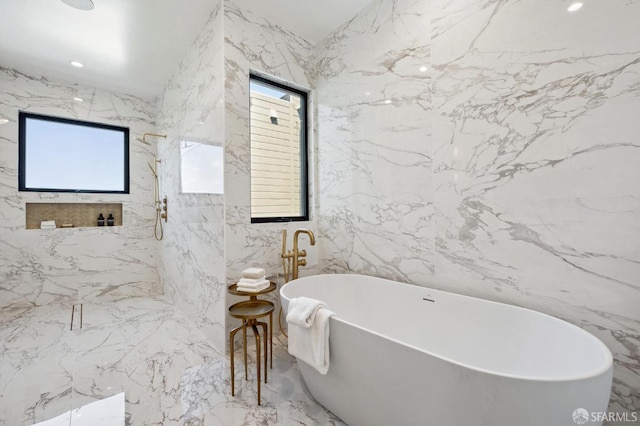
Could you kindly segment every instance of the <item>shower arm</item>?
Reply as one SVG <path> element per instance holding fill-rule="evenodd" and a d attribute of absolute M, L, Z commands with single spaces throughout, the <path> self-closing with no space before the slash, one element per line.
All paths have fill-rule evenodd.
<path fill-rule="evenodd" d="M 146 132 L 144 132 L 141 138 L 135 138 L 139 141 L 147 145 L 151 145 L 152 144 L 148 141 L 146 139 L 147 136 L 150 136 L 167 139 L 167 135 L 154 133 Z"/>
<path fill-rule="evenodd" d="M 147 163 L 148 166 L 151 170 L 155 178 L 157 178 L 158 177 L 157 172 L 151 165 L 150 163 Z"/>

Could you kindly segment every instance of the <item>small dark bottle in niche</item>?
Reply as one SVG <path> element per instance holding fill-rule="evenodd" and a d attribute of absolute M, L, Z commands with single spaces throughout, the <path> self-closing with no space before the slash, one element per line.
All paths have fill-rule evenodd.
<path fill-rule="evenodd" d="M 105 220 L 101 212 L 97 220 L 97 225 L 100 226 L 104 226 L 105 224 Z"/>
<path fill-rule="evenodd" d="M 114 226 L 115 222 L 115 219 L 111 213 L 110 213 L 107 219 L 107 225 L 110 226 Z"/>

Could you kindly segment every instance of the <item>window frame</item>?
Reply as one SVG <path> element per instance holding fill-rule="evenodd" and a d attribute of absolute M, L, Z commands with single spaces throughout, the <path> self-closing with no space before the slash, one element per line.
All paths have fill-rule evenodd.
<path fill-rule="evenodd" d="M 19 111 L 18 130 L 18 190 L 22 192 L 45 192 L 68 193 L 89 193 L 112 194 L 130 194 L 130 132 L 129 128 L 125 127 L 61 117 L 40 114 L 23 111 Z M 92 128 L 96 128 L 117 131 L 123 133 L 123 156 L 122 160 L 124 163 L 124 187 L 122 191 L 114 190 L 76 189 L 44 188 L 34 188 L 26 186 L 26 182 L 27 160 L 26 156 L 27 140 L 27 119 L 30 118 L 50 122 L 67 124 Z"/>
<path fill-rule="evenodd" d="M 302 215 L 298 216 L 253 217 L 251 202 L 250 207 L 251 223 L 281 223 L 286 222 L 309 221 L 309 190 L 308 167 L 308 159 L 309 155 L 308 148 L 309 127 L 308 100 L 309 92 L 292 86 L 264 75 L 251 72 L 249 75 L 249 107 L 251 107 L 251 91 L 250 87 L 252 80 L 265 84 L 293 93 L 301 97 L 301 108 L 303 108 L 304 131 L 302 133 L 303 140 L 301 141 L 300 152 L 301 152 L 300 165 L 301 182 L 300 195 L 301 206 L 303 210 Z M 249 114 L 249 124 L 250 160 L 251 163 L 251 146 L 252 142 L 251 133 L 251 114 Z M 251 178 L 250 180 L 250 194 L 251 192 Z"/>

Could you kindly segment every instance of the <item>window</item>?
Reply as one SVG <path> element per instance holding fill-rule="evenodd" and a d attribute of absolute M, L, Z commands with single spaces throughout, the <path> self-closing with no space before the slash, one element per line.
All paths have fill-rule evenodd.
<path fill-rule="evenodd" d="M 19 191 L 55 192 L 122 193 L 129 193 L 129 129 L 120 127 L 28 113 L 19 112 Z"/>
<path fill-rule="evenodd" d="M 307 93 L 258 76 L 250 75 L 251 176 L 251 223 L 264 222 L 276 222 L 308 220 L 307 173 Z"/>
<path fill-rule="evenodd" d="M 181 185 L 182 193 L 199 193 L 224 194 L 224 166 L 223 147 L 184 140 L 181 143 L 180 156 L 181 154 Z"/>

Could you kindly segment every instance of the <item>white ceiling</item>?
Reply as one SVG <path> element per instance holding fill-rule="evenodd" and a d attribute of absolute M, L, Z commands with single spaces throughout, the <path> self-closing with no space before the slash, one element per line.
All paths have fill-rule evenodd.
<path fill-rule="evenodd" d="M 2 0 L 0 6 L 0 66 L 147 97 L 160 95 L 164 85 L 207 20 L 215 4 L 210 0 L 93 0 L 95 7 L 92 11 L 81 11 L 70 7 L 58 0 Z M 270 21 L 315 43 L 352 17 L 373 0 L 228 0 Z M 74 59 L 85 64 L 82 69 L 74 68 L 68 63 Z"/>

